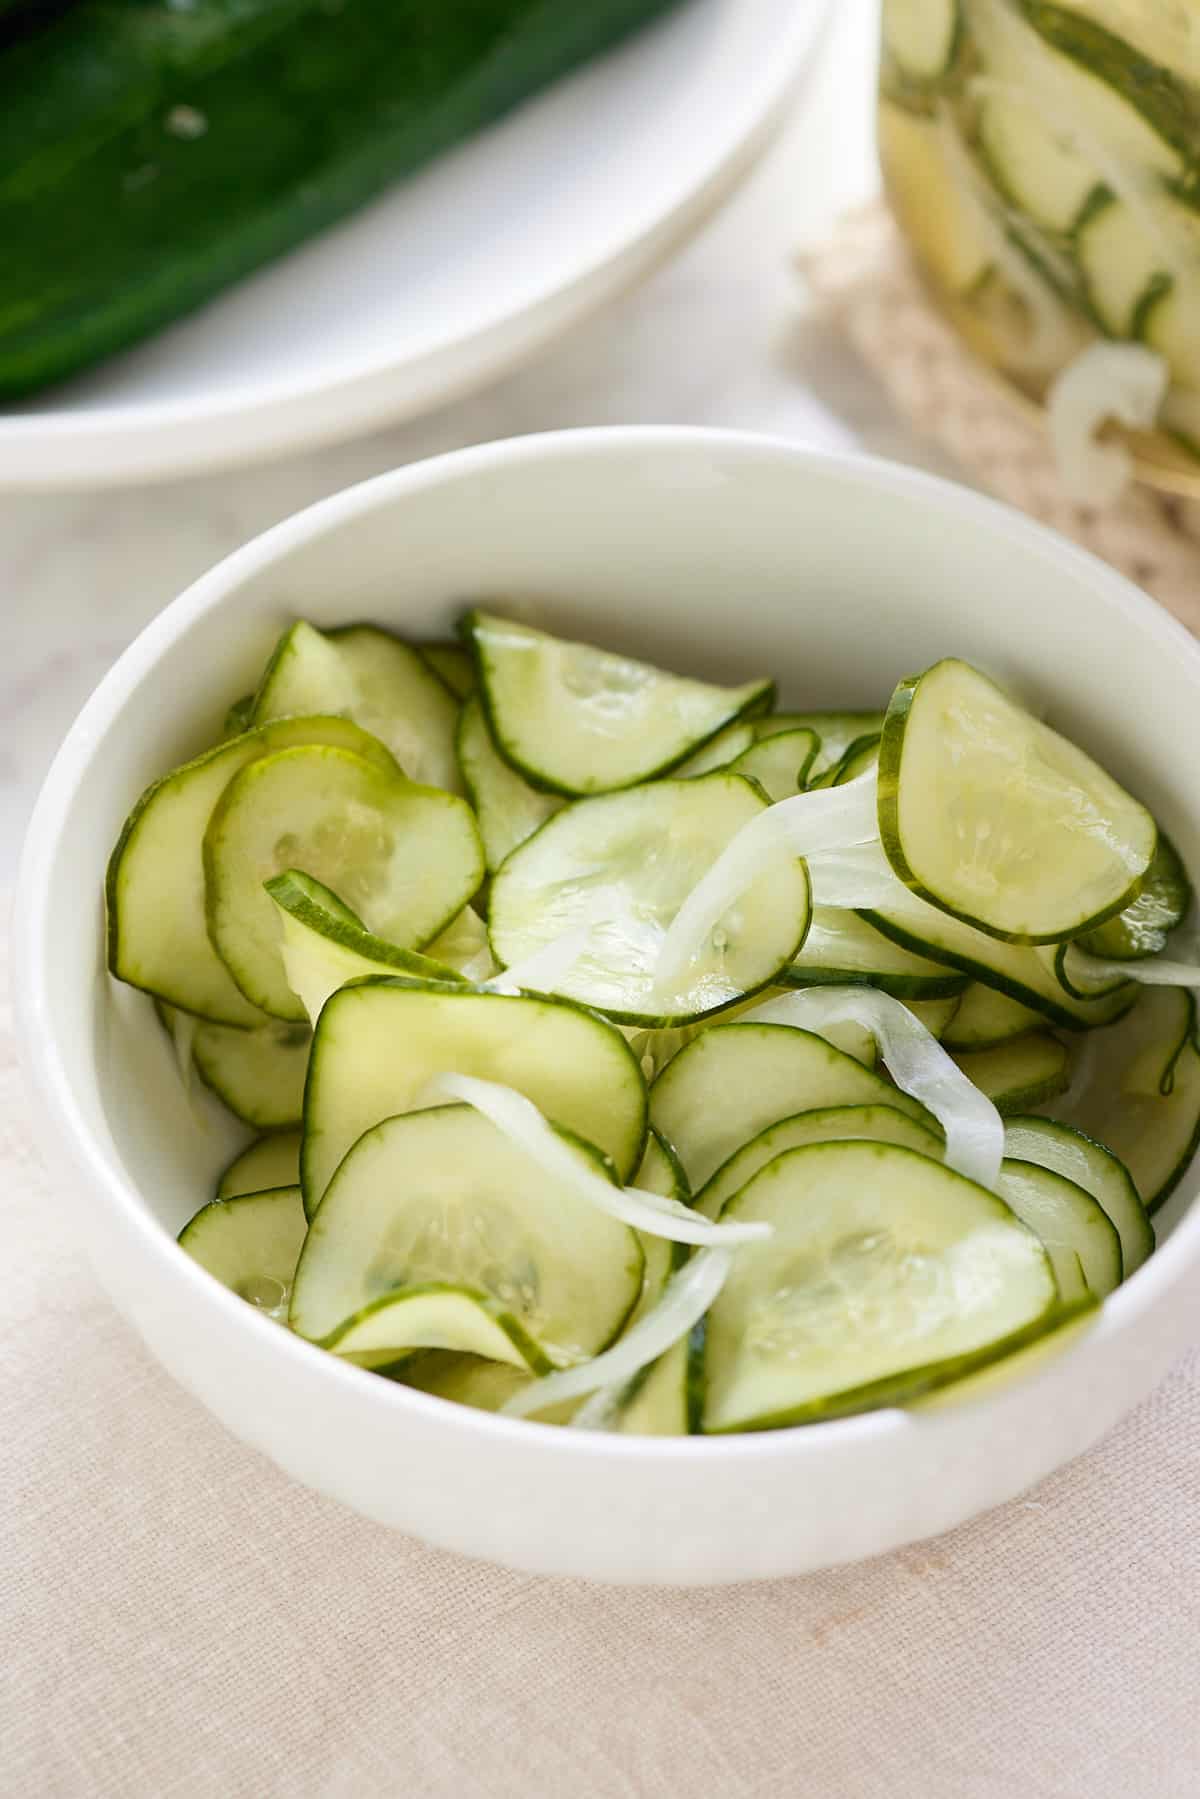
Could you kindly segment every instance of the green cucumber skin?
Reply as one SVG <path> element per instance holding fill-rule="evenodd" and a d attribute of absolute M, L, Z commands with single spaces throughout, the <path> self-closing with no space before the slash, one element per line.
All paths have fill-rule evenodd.
<path fill-rule="evenodd" d="M 676 0 L 593 0 L 585 7 L 552 0 L 345 0 L 204 0 L 177 12 L 147 0 L 83 0 L 57 21 L 9 48 L 0 67 L 0 398 L 24 396 L 140 339 L 349 212 L 456 142 L 496 119 L 538 89 L 674 4 Z M 175 108 L 186 108 L 181 135 L 167 126 Z"/>

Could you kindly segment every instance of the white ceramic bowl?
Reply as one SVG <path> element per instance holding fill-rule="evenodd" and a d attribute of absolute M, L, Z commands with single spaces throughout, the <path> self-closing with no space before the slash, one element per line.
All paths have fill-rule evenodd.
<path fill-rule="evenodd" d="M 198 1270 L 171 1239 L 203 1198 L 228 1146 L 198 1137 L 148 1004 L 104 975 L 100 889 L 105 860 L 129 805 L 150 778 L 212 739 L 226 702 L 249 685 L 282 625 L 295 612 L 332 625 L 369 616 L 416 637 L 444 635 L 468 598 L 521 594 L 550 626 L 728 681 L 770 671 L 797 704 L 875 705 L 900 675 L 954 652 L 1016 680 L 1154 807 L 1193 869 L 1200 869 L 1200 814 L 1189 791 L 1200 756 L 1200 651 L 1189 637 L 1119 577 L 1046 531 L 975 495 L 907 470 L 734 435 L 670 429 L 583 432 L 484 446 L 390 474 L 322 503 L 250 544 L 198 581 L 135 642 L 93 696 L 58 754 L 30 828 L 20 882 L 15 963 L 21 1031 L 45 1145 L 108 1291 L 170 1372 L 235 1432 L 301 1480 L 377 1519 L 454 1549 L 529 1570 L 632 1582 L 713 1583 L 788 1574 L 865 1556 L 939 1532 L 1015 1494 L 1093 1443 L 1153 1386 L 1194 1333 L 1200 1227 L 1192 1176 L 1174 1198 L 1159 1253 L 1106 1303 L 1097 1324 L 1039 1372 L 987 1399 L 924 1415 L 885 1411 L 830 1424 L 721 1441 L 625 1439 L 518 1423 L 456 1407 L 347 1367 L 260 1317 Z"/>

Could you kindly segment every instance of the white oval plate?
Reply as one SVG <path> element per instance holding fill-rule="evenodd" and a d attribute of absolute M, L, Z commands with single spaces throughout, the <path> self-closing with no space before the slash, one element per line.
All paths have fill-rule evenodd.
<path fill-rule="evenodd" d="M 692 0 L 615 52 L 555 86 L 346 221 L 140 346 L 0 418 L 0 487 L 41 489 L 159 479 L 239 464 L 368 431 L 455 397 L 515 362 L 623 287 L 701 220 L 762 147 L 817 39 L 829 0 Z"/>

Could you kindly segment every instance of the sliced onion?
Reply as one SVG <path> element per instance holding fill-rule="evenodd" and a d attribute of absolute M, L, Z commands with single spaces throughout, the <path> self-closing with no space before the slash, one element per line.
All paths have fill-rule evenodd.
<path fill-rule="evenodd" d="M 786 861 L 867 842 L 878 836 L 875 770 L 871 770 L 845 785 L 801 793 L 775 804 L 753 817 L 734 835 L 681 906 L 664 937 L 657 967 L 657 980 L 664 986 L 677 984 L 719 920 L 761 876 Z"/>
<path fill-rule="evenodd" d="M 1064 963 L 1064 972 L 1068 980 L 1085 992 L 1090 984 L 1095 983 L 1106 991 L 1105 984 L 1118 979 L 1153 985 L 1200 988 L 1200 964 L 1168 959 L 1156 955 L 1132 960 L 1122 960 L 1094 957 L 1073 944 L 1068 947 Z"/>
<path fill-rule="evenodd" d="M 680 1202 L 633 1187 L 617 1187 L 585 1166 L 528 1098 L 508 1086 L 464 1074 L 449 1072 L 437 1075 L 422 1092 L 421 1104 L 441 1098 L 470 1104 L 539 1165 L 590 1204 L 642 1232 L 671 1241 L 697 1245 L 726 1244 L 760 1239 L 773 1234 L 771 1225 L 757 1222 L 718 1224 L 710 1221 Z"/>
<path fill-rule="evenodd" d="M 1165 359 L 1142 344 L 1097 342 L 1082 350 L 1055 378 L 1047 392 L 1047 409 L 1051 439 L 1060 476 L 1070 496 L 1078 502 L 1099 507 L 1110 506 L 1120 497 L 1132 476 L 1133 460 L 1124 444 L 1097 442 L 1096 432 L 1110 418 L 1130 428 L 1147 429 L 1154 425 L 1167 391 L 1169 372 Z"/>
<path fill-rule="evenodd" d="M 812 856 L 808 862 L 814 905 L 850 908 L 868 908 L 893 903 L 907 892 L 892 870 L 880 843 L 876 841 Z"/>
<path fill-rule="evenodd" d="M 482 983 L 488 990 L 502 994 L 516 994 L 522 991 L 552 993 L 585 951 L 592 933 L 593 921 L 589 920 L 563 934 Z"/>
<path fill-rule="evenodd" d="M 595 1427 L 610 1410 L 613 1396 L 608 1390 L 622 1386 L 686 1335 L 709 1309 L 727 1278 L 734 1257 L 731 1249 L 714 1247 L 701 1251 L 671 1277 L 658 1303 L 616 1344 L 590 1360 L 542 1378 L 514 1394 L 501 1409 L 504 1414 L 523 1418 L 571 1398 L 605 1389 L 590 1419 L 579 1417 L 574 1422 Z"/>
<path fill-rule="evenodd" d="M 967 1078 L 924 1025 L 900 1001 L 880 991 L 863 987 L 811 987 L 770 1001 L 744 1015 L 744 1021 L 784 1024 L 820 1033 L 825 1026 L 853 1020 L 873 1033 L 883 1060 L 898 1087 L 925 1105 L 941 1123 L 946 1139 L 946 1165 L 984 1186 L 994 1187 L 1003 1157 L 1004 1129 L 1000 1114 L 990 1100 Z"/>

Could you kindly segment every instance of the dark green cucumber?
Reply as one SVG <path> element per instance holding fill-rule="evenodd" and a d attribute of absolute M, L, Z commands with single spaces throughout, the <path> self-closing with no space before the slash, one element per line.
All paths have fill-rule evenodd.
<path fill-rule="evenodd" d="M 82 0 L 59 19 L 8 46 L 0 67 L 0 398 L 27 394 L 145 336 L 316 232 L 672 4 L 674 0 L 593 0 L 585 7 L 555 0 L 354 0 L 196 0 L 184 9 L 152 0 Z"/>

